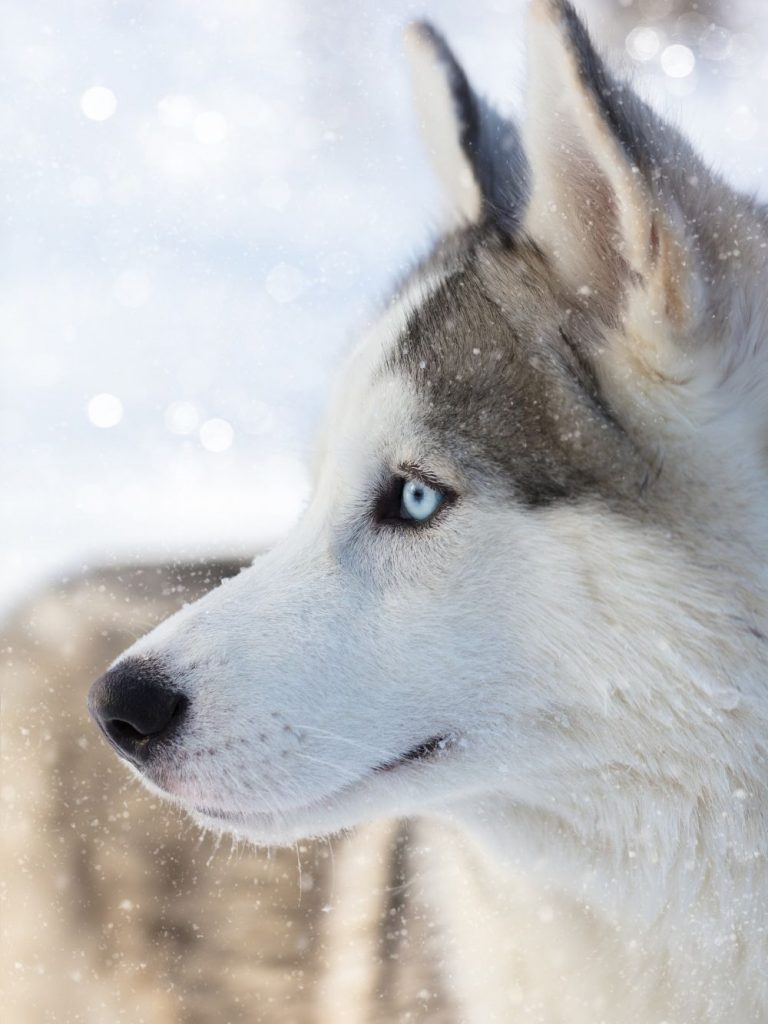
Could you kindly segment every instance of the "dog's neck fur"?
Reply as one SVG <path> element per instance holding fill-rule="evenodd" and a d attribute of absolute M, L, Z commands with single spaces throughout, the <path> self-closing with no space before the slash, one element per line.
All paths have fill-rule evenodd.
<path fill-rule="evenodd" d="M 510 896 L 507 902 L 494 864 L 494 900 L 507 916 L 509 930 L 520 929 L 518 892 L 512 885 L 521 875 L 541 884 L 542 906 L 566 907 L 555 941 L 568 934 L 568 920 L 574 905 L 593 922 L 589 936 L 589 960 L 604 966 L 605 974 L 598 987 L 615 999 L 609 1019 L 614 1024 L 668 1019 L 685 1021 L 716 1020 L 762 1021 L 767 995 L 765 964 L 768 960 L 764 905 L 758 896 L 768 888 L 765 842 L 766 816 L 751 819 L 745 809 L 740 827 L 734 827 L 734 816 L 701 811 L 702 799 L 680 794 L 675 811 L 690 824 L 674 845 L 665 844 L 658 835 L 658 813 L 664 802 L 650 796 L 644 808 L 627 799 L 618 839 L 602 829 L 588 835 L 583 827 L 584 808 L 575 803 L 549 818 L 523 811 L 512 798 L 507 803 L 497 797 L 484 808 L 482 802 L 456 807 L 456 817 L 510 872 Z M 563 973 L 577 989 L 585 964 L 583 947 Z M 592 1019 L 573 1012 L 569 1024 Z M 585 989 L 585 1002 L 595 994 L 594 988 Z M 593 787 L 594 800 L 604 799 Z"/>
<path fill-rule="evenodd" d="M 711 721 L 712 748 L 698 753 L 667 749 L 667 738 L 650 723 L 642 743 L 644 771 L 638 771 L 638 761 L 601 770 L 587 763 L 552 791 L 550 807 L 525 805 L 513 784 L 506 788 L 502 776 L 495 792 L 454 805 L 448 816 L 479 839 L 484 849 L 514 877 L 521 875 L 535 879 L 543 892 L 577 905 L 596 919 L 593 955 L 626 972 L 629 991 L 616 1003 L 627 1016 L 610 1016 L 610 1021 L 652 1020 L 655 1006 L 665 1019 L 676 1010 L 681 1021 L 724 1020 L 762 1021 L 768 1001 L 768 914 L 764 895 L 768 890 L 768 793 L 765 744 L 768 726 L 759 705 L 768 669 L 768 640 L 753 627 L 742 627 L 731 644 L 724 639 L 734 633 L 731 613 L 723 611 L 724 658 L 716 665 L 679 639 L 696 630 L 695 621 L 670 623 L 670 644 L 662 643 L 669 681 L 678 692 L 706 693 L 705 710 Z M 717 722 L 740 717 L 752 718 L 752 748 L 728 749 L 728 727 L 720 731 Z M 648 666 L 637 661 L 626 669 L 642 685 Z M 588 737 L 589 721 L 580 722 L 570 714 L 570 727 Z M 509 927 L 518 927 L 511 898 Z M 743 742 L 748 730 L 733 731 Z M 582 968 L 576 961 L 573 976 Z"/>

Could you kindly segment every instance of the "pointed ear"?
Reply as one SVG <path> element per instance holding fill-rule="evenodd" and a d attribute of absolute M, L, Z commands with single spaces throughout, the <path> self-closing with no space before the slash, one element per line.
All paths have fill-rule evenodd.
<path fill-rule="evenodd" d="M 404 37 L 410 62 L 417 112 L 430 157 L 446 193 L 454 218 L 467 223 L 477 223 L 489 217 L 510 231 L 517 225 L 525 202 L 525 161 L 515 125 L 501 116 L 483 99 L 475 94 L 463 70 L 445 41 L 435 28 L 425 22 L 415 22 L 408 26 Z"/>
<path fill-rule="evenodd" d="M 531 173 L 531 195 L 524 228 L 557 265 L 567 282 L 583 295 L 594 295 L 615 314 L 616 299 L 632 285 L 642 286 L 652 297 L 655 314 L 667 317 L 676 328 L 686 329 L 696 314 L 696 280 L 686 228 L 670 168 L 676 159 L 694 174 L 700 166 L 687 144 L 640 100 L 629 86 L 613 77 L 598 56 L 585 29 L 568 0 L 533 0 L 529 16 L 529 86 L 525 138 Z"/>

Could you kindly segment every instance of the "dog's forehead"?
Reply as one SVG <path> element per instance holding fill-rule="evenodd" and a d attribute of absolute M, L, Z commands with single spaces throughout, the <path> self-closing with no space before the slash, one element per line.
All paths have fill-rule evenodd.
<path fill-rule="evenodd" d="M 404 323 L 381 364 L 380 377 L 391 375 L 406 380 L 418 399 L 419 418 L 437 443 L 467 462 L 500 475 L 526 504 L 536 505 L 598 493 L 616 497 L 631 492 L 638 477 L 637 455 L 600 389 L 591 359 L 600 349 L 600 327 L 560 289 L 545 259 L 533 244 L 490 233 L 468 231 L 445 242 L 406 286 L 410 295 L 421 294 L 418 304 L 406 303 Z"/>

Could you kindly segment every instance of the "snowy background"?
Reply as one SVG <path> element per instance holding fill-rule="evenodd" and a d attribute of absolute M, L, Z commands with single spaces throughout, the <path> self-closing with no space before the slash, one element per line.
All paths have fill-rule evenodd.
<path fill-rule="evenodd" d="M 509 110 L 519 106 L 523 67 L 521 0 L 325 0 L 279 0 L 4 0 L 0 44 L 0 190 L 5 208 L 0 281 L 1 397 L 3 440 L 0 605 L 6 606 L 42 580 L 114 559 L 206 555 L 253 550 L 274 539 L 294 521 L 306 496 L 305 463 L 332 370 L 395 275 L 420 252 L 439 220 L 440 199 L 417 137 L 400 34 L 406 21 L 425 14 L 443 28 L 477 85 Z M 713 163 L 740 185 L 763 192 L 768 110 L 767 4 L 759 0 L 687 4 L 679 0 L 585 0 L 580 6 L 617 63 L 633 68 L 647 96 L 682 123 Z"/>

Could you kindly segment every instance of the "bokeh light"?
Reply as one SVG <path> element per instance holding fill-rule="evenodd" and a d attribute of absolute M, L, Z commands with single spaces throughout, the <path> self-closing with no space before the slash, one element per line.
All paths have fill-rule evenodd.
<path fill-rule="evenodd" d="M 234 437 L 234 430 L 229 422 L 220 418 L 213 418 L 204 422 L 200 428 L 199 435 L 201 443 L 208 452 L 220 453 L 225 451 L 231 447 Z"/>
<path fill-rule="evenodd" d="M 95 121 L 105 121 L 112 117 L 115 112 L 117 104 L 116 96 L 109 88 L 102 86 L 94 86 L 85 90 L 81 96 L 80 105 L 83 114 L 89 119 Z"/>
<path fill-rule="evenodd" d="M 196 115 L 193 124 L 195 137 L 202 143 L 206 145 L 216 145 L 222 143 L 228 135 L 228 126 L 224 117 L 216 111 L 207 111 Z"/>
<path fill-rule="evenodd" d="M 660 62 L 663 70 L 670 78 L 685 78 L 693 72 L 696 61 L 693 51 L 688 47 L 682 44 L 672 44 L 664 49 L 661 55 Z"/>
<path fill-rule="evenodd" d="M 645 62 L 653 59 L 659 51 L 661 43 L 659 34 L 655 29 L 645 26 L 639 26 L 631 31 L 627 36 L 625 45 L 628 53 L 634 59 L 641 62 Z"/>
<path fill-rule="evenodd" d="M 196 406 L 188 401 L 174 401 L 167 408 L 165 412 L 165 423 L 169 431 L 178 435 L 187 435 L 192 433 L 197 429 L 200 422 L 200 414 Z"/>
<path fill-rule="evenodd" d="M 123 419 L 123 404 L 118 397 L 110 393 L 99 393 L 91 398 L 87 406 L 88 418 L 94 426 L 101 428 L 110 428 L 118 424 Z"/>

